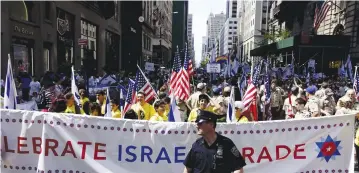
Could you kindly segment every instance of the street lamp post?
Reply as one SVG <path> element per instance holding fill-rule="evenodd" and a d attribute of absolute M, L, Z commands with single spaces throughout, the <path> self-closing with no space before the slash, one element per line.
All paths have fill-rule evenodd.
<path fill-rule="evenodd" d="M 160 40 L 159 38 L 160 48 L 160 56 L 161 62 L 163 62 L 163 58 L 162 47 L 162 23 L 159 29 L 159 34 Z"/>

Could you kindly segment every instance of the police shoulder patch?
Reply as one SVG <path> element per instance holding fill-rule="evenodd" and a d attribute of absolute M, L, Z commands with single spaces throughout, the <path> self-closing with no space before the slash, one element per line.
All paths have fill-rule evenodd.
<path fill-rule="evenodd" d="M 240 155 L 240 154 L 236 146 L 234 146 L 231 148 L 231 152 L 234 156 L 239 157 Z"/>

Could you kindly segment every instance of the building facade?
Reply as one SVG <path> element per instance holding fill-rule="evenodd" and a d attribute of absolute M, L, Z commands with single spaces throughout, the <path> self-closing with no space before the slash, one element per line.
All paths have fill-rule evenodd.
<path fill-rule="evenodd" d="M 172 26 L 173 2 L 171 1 L 147 1 L 154 4 L 155 4 L 156 9 L 155 7 L 154 15 L 156 19 L 155 22 L 156 22 L 155 27 L 155 34 L 153 40 L 153 56 L 154 54 L 153 62 L 158 65 L 161 66 L 165 65 L 169 62 L 171 58 L 172 48 Z"/>
<path fill-rule="evenodd" d="M 207 47 L 208 38 L 206 36 L 202 36 L 202 48 L 201 57 L 201 61 L 202 61 L 206 58 L 208 54 L 206 53 L 208 52 Z"/>
<path fill-rule="evenodd" d="M 114 70 L 119 70 L 120 64 L 120 34 L 121 34 L 119 10 L 120 4 L 116 2 L 112 4 L 108 11 L 115 10 L 112 18 L 108 20 L 104 18 L 103 4 L 98 2 L 65 2 L 58 1 L 50 2 L 40 1 L 36 2 L 30 1 L 10 1 L 6 2 L 2 2 L 1 13 L 2 32 L 1 43 L 2 52 L 1 56 L 2 78 L 6 73 L 7 57 L 9 53 L 10 55 L 16 76 L 19 65 L 25 66 L 25 70 L 32 75 L 39 76 L 43 74 L 47 71 L 58 71 L 61 67 L 74 65 L 75 69 L 79 69 L 89 61 L 94 62 L 91 70 L 93 75 L 97 75 L 103 67 L 107 66 Z M 111 65 L 107 64 L 111 61 Z"/>
<path fill-rule="evenodd" d="M 143 60 L 149 62 L 153 62 L 153 40 L 155 33 L 155 23 L 157 19 L 154 15 L 154 10 L 156 10 L 155 5 L 156 7 L 156 1 L 142 1 L 142 15 L 143 19 L 142 24 L 142 54 Z"/>
<path fill-rule="evenodd" d="M 324 20 L 319 27 L 317 31 L 317 35 L 345 35 L 350 36 L 350 46 L 349 53 L 353 59 L 359 58 L 359 2 L 355 1 L 342 1 L 336 0 L 331 2 L 333 3 Z M 359 60 L 354 60 L 358 62 Z"/>
<path fill-rule="evenodd" d="M 215 14 L 215 16 L 212 12 L 208 18 L 207 23 L 207 33 L 208 41 L 207 45 L 210 51 L 214 46 L 215 44 L 215 40 L 217 36 L 220 32 L 226 20 L 226 16 L 223 12 L 220 14 Z"/>
<path fill-rule="evenodd" d="M 229 18 L 235 18 L 239 17 L 237 16 L 238 14 L 238 10 L 242 9 L 240 8 L 239 7 L 240 2 L 237 2 L 237 0 L 227 0 L 226 5 L 226 21 Z"/>
<path fill-rule="evenodd" d="M 188 48 L 189 56 L 193 58 L 194 60 L 194 35 L 192 30 L 193 22 L 193 16 L 192 14 L 188 14 L 187 31 L 188 39 L 187 44 L 188 42 Z"/>
<path fill-rule="evenodd" d="M 266 31 L 267 27 L 267 15 L 268 11 L 267 10 L 269 1 L 244 1 L 243 3 L 242 18 L 241 17 L 244 30 L 243 28 L 241 43 L 242 42 L 241 46 L 243 47 L 242 56 L 243 59 L 249 60 L 250 54 L 250 50 L 251 50 L 261 45 L 264 38 L 264 34 L 263 31 Z"/>
<path fill-rule="evenodd" d="M 171 58 L 172 57 L 173 58 L 176 51 L 176 50 L 177 45 L 180 50 L 181 50 L 185 49 L 184 48 L 188 38 L 187 33 L 187 29 L 188 9 L 188 0 L 184 0 L 186 1 L 172 1 L 173 5 L 172 22 L 172 45 L 173 49 Z M 172 59 L 169 63 L 173 63 Z"/>
<path fill-rule="evenodd" d="M 233 44 L 236 39 L 237 41 L 238 34 L 239 36 L 238 29 L 238 24 L 239 18 L 233 18 L 231 17 L 227 19 L 222 29 L 220 34 L 221 34 L 220 38 L 221 42 L 220 46 L 221 46 L 220 50 L 220 55 L 224 55 L 230 53 L 232 53 L 233 50 L 236 50 L 236 46 L 235 48 L 233 48 Z"/>

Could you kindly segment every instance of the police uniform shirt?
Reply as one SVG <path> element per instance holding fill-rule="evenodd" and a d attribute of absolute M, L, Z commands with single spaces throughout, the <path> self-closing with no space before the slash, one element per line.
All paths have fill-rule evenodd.
<path fill-rule="evenodd" d="M 246 164 L 242 156 L 233 142 L 228 138 L 217 133 L 217 139 L 210 147 L 206 142 L 203 137 L 198 139 L 193 145 L 186 158 L 184 162 L 184 165 L 189 168 L 192 169 L 192 173 L 230 173 L 236 170 L 243 168 Z"/>

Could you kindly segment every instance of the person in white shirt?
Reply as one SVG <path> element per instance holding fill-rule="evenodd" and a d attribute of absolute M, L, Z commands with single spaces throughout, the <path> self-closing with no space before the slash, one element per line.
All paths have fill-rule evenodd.
<path fill-rule="evenodd" d="M 40 91 L 41 87 L 40 82 L 36 81 L 35 77 L 32 77 L 32 80 L 29 85 L 30 87 L 30 96 L 33 96 L 35 92 L 37 95 Z"/>

